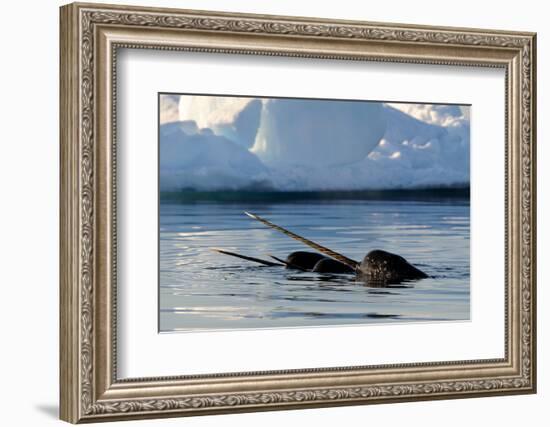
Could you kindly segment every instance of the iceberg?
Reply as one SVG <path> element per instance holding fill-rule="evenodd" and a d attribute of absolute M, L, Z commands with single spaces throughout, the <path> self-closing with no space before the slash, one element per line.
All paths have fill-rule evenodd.
<path fill-rule="evenodd" d="M 264 185 L 267 169 L 256 156 L 237 144 L 222 136 L 216 135 L 209 129 L 199 130 L 195 122 L 191 121 L 181 121 L 161 125 L 160 132 L 160 185 L 161 191 L 176 191 L 184 189 L 193 189 L 210 191 L 224 189 L 239 189 L 247 187 Z"/>
<path fill-rule="evenodd" d="M 174 191 L 184 189 L 209 190 L 252 190 L 267 189 L 285 191 L 299 191 L 397 189 L 462 186 L 469 186 L 470 162 L 470 127 L 469 108 L 453 105 L 412 104 L 347 101 L 331 101 L 272 98 L 270 99 L 181 95 L 179 102 L 179 121 L 161 125 L 160 138 L 160 183 L 162 191 Z"/>
<path fill-rule="evenodd" d="M 160 115 L 159 119 L 161 124 L 167 123 L 179 120 L 179 103 L 180 97 L 179 95 L 165 94 L 161 94 L 159 102 L 159 111 Z"/>
<path fill-rule="evenodd" d="M 286 167 L 290 165 L 313 167 L 339 166 L 351 164 L 362 160 L 375 148 L 384 134 L 386 126 L 382 103 L 347 101 L 323 101 L 309 100 L 269 99 L 264 100 L 259 128 L 254 145 L 251 150 L 267 165 L 273 167 Z"/>
<path fill-rule="evenodd" d="M 181 96 L 179 103 L 180 121 L 190 120 L 195 121 L 200 128 L 210 128 L 214 133 L 224 136 L 234 142 L 246 148 L 252 147 L 259 126 L 261 106 L 261 100 L 253 98 L 231 97 L 203 96 Z"/>
<path fill-rule="evenodd" d="M 469 106 L 454 105 L 434 104 L 395 103 L 387 103 L 386 105 L 405 113 L 421 121 L 442 126 L 446 126 L 455 120 L 463 118 L 469 120 Z"/>

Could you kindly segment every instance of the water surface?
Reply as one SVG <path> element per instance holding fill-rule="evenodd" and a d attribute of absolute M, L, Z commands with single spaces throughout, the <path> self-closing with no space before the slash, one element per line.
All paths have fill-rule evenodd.
<path fill-rule="evenodd" d="M 469 262 L 470 246 L 470 207 L 467 199 L 453 199 L 422 201 L 408 200 L 312 200 L 274 203 L 262 202 L 162 202 L 160 206 L 160 330 L 166 332 L 213 329 L 272 328 L 353 324 L 465 320 L 470 316 Z M 272 254 L 282 258 L 294 250 L 307 250 L 305 246 L 245 216 L 243 211 L 250 211 L 358 261 L 371 249 L 381 249 L 399 254 L 431 276 L 430 278 L 384 288 L 366 286 L 351 275 L 327 275 L 289 270 L 279 267 L 266 267 L 211 251 L 215 247 L 266 259 Z"/>

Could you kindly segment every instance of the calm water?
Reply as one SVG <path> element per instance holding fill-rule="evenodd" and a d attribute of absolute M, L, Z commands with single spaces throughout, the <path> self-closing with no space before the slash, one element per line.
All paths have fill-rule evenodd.
<path fill-rule="evenodd" d="M 165 332 L 204 329 L 272 328 L 351 324 L 460 320 L 470 319 L 469 267 L 470 239 L 469 202 L 462 200 L 441 202 L 389 201 L 313 201 L 289 203 L 162 203 L 160 209 L 160 330 Z M 367 287 L 350 275 L 335 276 L 289 270 L 279 267 L 266 267 L 211 251 L 215 247 L 267 259 L 269 253 L 284 258 L 292 251 L 308 249 L 301 244 L 245 216 L 242 211 L 252 212 L 358 261 L 370 250 L 377 248 L 397 253 L 425 271 L 431 278 L 386 288 Z"/>

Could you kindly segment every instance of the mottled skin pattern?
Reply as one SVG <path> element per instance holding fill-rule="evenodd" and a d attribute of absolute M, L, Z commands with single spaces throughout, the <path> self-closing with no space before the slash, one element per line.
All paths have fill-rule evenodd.
<path fill-rule="evenodd" d="M 425 273 L 412 265 L 401 256 L 381 250 L 373 250 L 366 255 L 361 263 L 357 265 L 356 269 L 343 263 L 315 252 L 299 251 L 291 253 L 286 260 L 287 264 L 287 268 L 293 268 L 321 273 L 346 274 L 350 274 L 357 273 L 359 279 L 369 282 L 386 283 L 398 283 L 407 280 L 416 280 L 428 277 Z"/>
<path fill-rule="evenodd" d="M 345 274 L 356 274 L 357 279 L 369 285 L 384 286 L 390 284 L 397 284 L 404 281 L 416 280 L 429 277 L 427 274 L 412 265 L 401 256 L 381 250 L 371 250 L 360 263 L 339 253 L 279 226 L 257 215 L 245 212 L 246 215 L 304 244 L 320 252 L 297 251 L 289 254 L 285 261 L 271 255 L 279 264 L 218 249 L 214 249 L 222 253 L 266 265 L 271 266 L 279 265 L 287 268 L 322 273 Z"/>
<path fill-rule="evenodd" d="M 357 269 L 357 273 L 359 277 L 370 281 L 389 283 L 398 283 L 407 280 L 416 280 L 429 277 L 425 273 L 409 263 L 401 256 L 381 250 L 373 250 L 366 255 Z"/>
<path fill-rule="evenodd" d="M 403 257 L 381 250 L 373 250 L 366 255 L 361 263 L 352 260 L 349 265 L 316 252 L 300 251 L 293 252 L 284 260 L 271 255 L 278 263 L 268 261 L 228 251 L 213 248 L 214 251 L 239 258 L 269 266 L 284 266 L 288 269 L 293 269 L 310 272 L 336 274 L 356 274 L 357 279 L 370 286 L 385 286 L 391 284 L 397 284 L 404 281 L 416 280 L 428 277 L 426 274 L 406 261 Z"/>

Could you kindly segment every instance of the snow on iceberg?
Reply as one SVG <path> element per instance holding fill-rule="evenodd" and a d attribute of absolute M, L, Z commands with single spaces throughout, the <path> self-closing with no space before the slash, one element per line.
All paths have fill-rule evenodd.
<path fill-rule="evenodd" d="M 461 127 L 451 128 L 426 123 L 388 106 L 384 106 L 382 112 L 386 125 L 386 131 L 377 146 L 364 159 L 341 166 L 336 165 L 324 167 L 318 167 L 314 165 L 300 166 L 285 166 L 277 168 L 277 174 L 272 174 L 273 187 L 281 189 L 341 190 L 392 189 L 425 188 L 432 187 L 469 186 L 469 126 L 462 122 Z"/>
<path fill-rule="evenodd" d="M 450 105 L 388 104 L 371 102 L 325 101 L 200 96 L 196 97 L 181 96 L 179 117 L 185 121 L 166 124 L 161 127 L 161 187 L 164 191 L 183 189 L 214 190 L 260 189 L 265 188 L 285 191 L 389 189 L 458 186 L 469 185 L 470 120 L 468 108 Z"/>
<path fill-rule="evenodd" d="M 222 136 L 215 135 L 210 129 L 198 130 L 196 123 L 192 121 L 166 123 L 160 127 L 160 186 L 162 191 L 175 191 L 183 189 L 209 190 L 232 189 L 236 190 L 251 186 L 261 186 L 268 173 L 267 169 L 256 156 L 244 148 Z"/>
<path fill-rule="evenodd" d="M 468 182 L 469 170 L 469 154 L 470 150 L 469 123 L 460 116 L 453 120 L 445 119 L 447 126 L 441 126 L 424 122 L 386 105 L 385 110 L 387 125 L 386 133 L 375 151 L 370 155 L 371 159 L 379 159 L 384 156 L 410 163 L 410 167 L 417 169 L 424 169 L 437 166 L 443 167 L 451 171 L 462 171 L 465 175 L 463 182 Z"/>
<path fill-rule="evenodd" d="M 180 96 L 171 94 L 161 94 L 159 102 L 160 110 L 159 109 L 160 115 L 159 119 L 161 124 L 180 120 L 179 119 L 179 104 Z"/>
<path fill-rule="evenodd" d="M 250 148 L 254 143 L 260 120 L 261 100 L 256 98 L 203 96 L 181 96 L 179 103 L 180 121 L 191 120 L 196 122 L 198 127 L 203 128 L 210 128 L 214 133 L 224 136 L 234 142 L 246 148 Z"/>
<path fill-rule="evenodd" d="M 458 119 L 464 119 L 469 120 L 469 106 L 454 105 L 450 104 L 425 104 L 403 103 L 387 103 L 387 105 L 405 113 L 417 119 L 427 123 L 445 126 Z"/>

